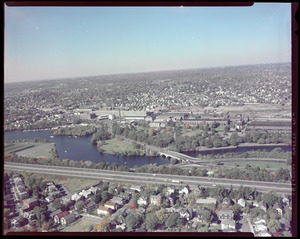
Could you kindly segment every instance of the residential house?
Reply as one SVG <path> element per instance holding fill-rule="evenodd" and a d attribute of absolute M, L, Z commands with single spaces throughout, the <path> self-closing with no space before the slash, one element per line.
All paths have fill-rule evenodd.
<path fill-rule="evenodd" d="M 116 210 L 117 208 L 117 204 L 114 202 L 110 201 L 106 201 L 104 204 L 104 206 L 113 210 Z"/>
<path fill-rule="evenodd" d="M 169 203 L 169 204 L 172 208 L 174 205 L 174 199 L 172 197 L 168 197 L 167 199 Z"/>
<path fill-rule="evenodd" d="M 261 201 L 257 202 L 258 201 L 254 201 L 253 204 L 253 206 L 257 207 L 261 209 L 266 212 L 267 210 L 267 204 L 265 202 Z"/>
<path fill-rule="evenodd" d="M 281 217 L 283 214 L 283 209 L 282 205 L 276 202 L 273 206 L 274 209 L 277 210 L 278 213 Z"/>
<path fill-rule="evenodd" d="M 226 197 L 225 197 L 222 202 L 221 205 L 222 208 L 226 209 L 227 207 L 231 205 L 231 201 L 230 198 Z"/>
<path fill-rule="evenodd" d="M 23 217 L 27 218 L 29 221 L 33 220 L 37 217 L 36 216 L 34 213 L 30 212 L 25 212 L 23 215 Z"/>
<path fill-rule="evenodd" d="M 23 200 L 29 198 L 29 196 L 28 192 L 24 189 L 25 190 L 20 190 L 19 195 L 21 200 Z"/>
<path fill-rule="evenodd" d="M 11 220 L 11 225 L 15 226 L 16 227 L 20 227 L 21 225 L 21 217 L 17 217 L 16 219 L 16 217 Z"/>
<path fill-rule="evenodd" d="M 54 199 L 52 196 L 49 196 L 44 199 L 49 203 L 55 200 Z"/>
<path fill-rule="evenodd" d="M 136 231 L 134 232 L 148 232 L 143 228 L 138 228 L 134 230 Z"/>
<path fill-rule="evenodd" d="M 212 204 L 216 205 L 217 201 L 216 199 L 212 198 L 208 198 L 204 199 L 201 198 L 197 199 L 196 200 L 196 204 L 204 205 L 207 204 Z"/>
<path fill-rule="evenodd" d="M 93 201 L 89 202 L 88 204 L 84 205 L 83 210 L 84 212 L 89 213 L 96 209 L 96 205 L 97 206 L 95 202 Z"/>
<path fill-rule="evenodd" d="M 50 192 L 57 191 L 58 190 L 54 183 L 53 182 L 50 182 L 46 183 L 46 191 Z"/>
<path fill-rule="evenodd" d="M 158 206 L 160 206 L 162 202 L 162 198 L 160 194 L 156 195 L 151 195 L 150 198 L 150 203 L 154 204 Z"/>
<path fill-rule="evenodd" d="M 250 232 L 254 233 L 253 228 L 248 217 L 244 216 L 243 216 L 242 220 L 240 220 L 241 227 L 240 231 L 243 232 Z"/>
<path fill-rule="evenodd" d="M 272 234 L 270 232 L 266 231 L 262 231 L 258 233 L 257 236 L 260 237 L 272 237 Z"/>
<path fill-rule="evenodd" d="M 142 186 L 136 185 L 132 185 L 130 188 L 130 189 L 140 192 L 142 190 Z"/>
<path fill-rule="evenodd" d="M 267 231 L 268 228 L 267 227 L 265 223 L 257 223 L 259 224 L 255 224 L 254 227 L 255 231 L 258 232 Z"/>
<path fill-rule="evenodd" d="M 67 195 L 61 198 L 61 203 L 66 205 L 70 203 L 72 201 L 71 196 L 72 195 Z"/>
<path fill-rule="evenodd" d="M 82 210 L 88 203 L 88 201 L 82 201 Z M 79 210 L 78 205 L 75 204 L 74 207 L 76 210 Z"/>
<path fill-rule="evenodd" d="M 220 218 L 220 220 L 229 219 L 227 220 L 233 219 L 234 215 L 233 211 L 231 210 L 225 210 L 221 209 L 223 210 L 218 210 L 217 215 L 219 220 Z"/>
<path fill-rule="evenodd" d="M 287 198 L 289 197 L 284 196 L 282 199 L 283 204 L 287 206 L 289 206 L 290 202 L 291 201 Z"/>
<path fill-rule="evenodd" d="M 132 195 L 130 193 L 126 192 L 121 192 L 118 196 L 124 200 L 124 203 L 129 201 L 130 200 Z"/>
<path fill-rule="evenodd" d="M 263 223 L 263 224 L 267 224 L 266 223 L 265 219 L 259 218 L 261 217 L 257 217 L 253 219 L 253 222 L 255 225 Z"/>
<path fill-rule="evenodd" d="M 255 231 L 258 232 L 267 231 L 267 228 L 265 219 L 263 219 L 258 217 L 254 219 L 253 218 L 253 223 Z"/>
<path fill-rule="evenodd" d="M 121 197 L 115 196 L 111 199 L 109 200 L 113 202 L 114 202 L 119 205 L 124 205 L 125 203 L 125 199 Z"/>
<path fill-rule="evenodd" d="M 112 212 L 112 209 L 104 206 L 99 206 L 97 210 L 97 212 L 99 215 L 104 214 L 104 215 L 111 214 L 112 214 L 113 210 Z"/>
<path fill-rule="evenodd" d="M 62 217 L 60 221 L 61 221 L 61 224 L 65 226 L 68 225 L 76 220 L 76 215 L 74 213 L 70 213 Z"/>
<path fill-rule="evenodd" d="M 246 201 L 242 198 L 240 198 L 237 202 L 240 206 L 244 208 L 246 205 Z"/>
<path fill-rule="evenodd" d="M 203 222 L 203 217 L 204 213 L 208 210 L 202 209 L 193 210 L 195 211 L 195 218 L 194 216 L 195 221 L 199 222 Z"/>
<path fill-rule="evenodd" d="M 80 194 L 84 197 L 86 198 L 84 199 L 88 199 L 91 195 L 92 197 L 92 190 L 88 189 L 89 190 L 82 190 L 81 193 L 78 194 Z"/>
<path fill-rule="evenodd" d="M 181 187 L 179 190 L 179 194 L 183 194 L 188 195 L 191 191 L 189 185 L 188 185 Z"/>
<path fill-rule="evenodd" d="M 116 228 L 120 228 L 124 231 L 126 229 L 126 225 L 127 224 L 124 223 L 116 225 Z"/>
<path fill-rule="evenodd" d="M 100 188 L 98 187 L 92 187 L 94 186 L 90 187 L 90 189 L 93 194 L 98 194 L 96 193 L 100 192 Z"/>
<path fill-rule="evenodd" d="M 80 200 L 84 197 L 82 195 L 75 193 L 71 196 L 71 199 L 74 201 L 76 201 Z"/>
<path fill-rule="evenodd" d="M 188 221 L 192 219 L 193 217 L 193 212 L 191 208 L 181 208 L 179 212 L 180 217 L 183 218 L 184 218 Z"/>
<path fill-rule="evenodd" d="M 59 198 L 61 195 L 60 191 L 53 191 L 49 193 L 49 196 L 53 198 L 54 199 Z"/>
<path fill-rule="evenodd" d="M 178 199 L 182 205 L 187 205 L 187 199 L 186 194 L 180 194 L 178 198 Z"/>
<path fill-rule="evenodd" d="M 62 212 L 61 209 L 58 209 L 58 210 L 51 212 L 50 217 L 50 218 L 54 219 L 55 216 Z"/>
<path fill-rule="evenodd" d="M 142 206 L 143 205 L 147 205 L 147 197 L 146 196 L 142 196 L 140 197 L 139 197 L 137 201 L 138 205 Z"/>
<path fill-rule="evenodd" d="M 62 222 L 60 221 L 62 217 L 67 216 L 65 215 L 70 214 L 66 211 L 64 211 L 54 216 L 54 222 L 57 224 Z"/>
<path fill-rule="evenodd" d="M 175 187 L 174 186 L 170 186 L 168 187 L 167 188 L 165 196 L 166 194 L 166 196 L 170 196 L 175 193 Z"/>
<path fill-rule="evenodd" d="M 30 198 L 23 200 L 23 205 L 22 209 L 23 213 L 26 212 L 30 211 L 34 209 L 34 207 L 39 205 L 39 200 L 31 198 Z"/>
<path fill-rule="evenodd" d="M 234 229 L 236 228 L 236 224 L 234 220 L 230 219 L 225 219 L 221 221 L 221 228 L 222 230 L 227 229 Z"/>

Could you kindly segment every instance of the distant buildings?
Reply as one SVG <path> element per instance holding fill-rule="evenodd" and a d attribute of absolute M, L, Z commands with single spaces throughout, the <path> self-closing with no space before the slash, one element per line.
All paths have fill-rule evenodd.
<path fill-rule="evenodd" d="M 292 124 L 291 120 L 283 120 L 281 121 L 278 120 L 274 121 L 252 121 L 247 124 L 246 131 L 264 131 L 270 133 L 276 133 L 291 134 Z"/>

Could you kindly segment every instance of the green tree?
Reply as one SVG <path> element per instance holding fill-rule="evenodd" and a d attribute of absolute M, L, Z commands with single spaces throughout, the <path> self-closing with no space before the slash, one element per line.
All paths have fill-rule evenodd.
<path fill-rule="evenodd" d="M 142 219 L 140 215 L 138 214 L 131 213 L 127 215 L 125 219 L 125 222 L 127 226 L 129 231 L 131 231 L 139 226 L 142 220 L 140 219 Z"/>
<path fill-rule="evenodd" d="M 205 210 L 205 212 L 203 214 L 203 218 L 206 223 L 210 224 L 213 219 L 213 215 L 211 211 L 209 210 Z"/>
<path fill-rule="evenodd" d="M 278 220 L 270 220 L 268 224 L 267 225 L 270 232 L 272 233 L 280 231 L 282 228 Z"/>
<path fill-rule="evenodd" d="M 78 200 L 75 204 L 75 208 L 79 211 L 81 211 L 83 208 L 84 204 L 82 200 Z"/>
<path fill-rule="evenodd" d="M 182 225 L 182 221 L 179 215 L 180 214 L 174 213 L 172 213 L 168 218 L 166 221 L 165 225 L 169 228 L 179 227 L 179 229 Z"/>
<path fill-rule="evenodd" d="M 265 194 L 264 193 L 263 201 L 267 204 L 268 204 L 269 207 L 271 207 L 277 202 L 279 202 L 279 199 L 276 193 L 272 191 L 269 192 Z"/>
<path fill-rule="evenodd" d="M 155 228 L 158 224 L 158 219 L 155 212 L 153 213 L 149 213 L 147 214 L 145 219 L 145 223 L 147 230 L 151 231 L 155 229 Z"/>

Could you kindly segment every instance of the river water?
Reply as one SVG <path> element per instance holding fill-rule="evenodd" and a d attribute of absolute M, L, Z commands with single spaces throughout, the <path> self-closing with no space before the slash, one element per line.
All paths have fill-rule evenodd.
<path fill-rule="evenodd" d="M 76 138 L 67 136 L 53 136 L 52 132 L 48 130 L 42 130 L 38 131 L 5 131 L 4 137 L 5 143 L 14 140 L 21 140 L 25 139 L 29 140 L 33 140 L 37 138 L 42 139 L 46 139 L 50 140 L 56 144 L 57 151 L 59 156 L 59 158 L 66 159 L 66 158 L 77 161 L 84 160 L 84 161 L 89 160 L 96 163 L 100 162 L 104 162 L 115 163 L 119 165 L 126 165 L 130 167 L 138 166 L 142 166 L 148 164 L 154 164 L 161 165 L 168 164 L 169 160 L 165 158 L 157 156 L 158 157 L 138 156 L 129 156 L 113 155 L 101 153 L 97 149 L 96 145 L 92 144 L 90 140 L 92 136 L 80 137 Z M 214 150 L 185 152 L 183 153 L 193 157 L 198 157 L 199 154 L 203 155 L 212 154 L 223 154 L 227 152 L 238 152 L 242 153 L 246 152 L 250 150 L 265 150 L 269 152 L 279 146 L 258 146 L 256 147 L 242 147 L 226 149 L 220 149 Z M 281 146 L 284 152 L 291 151 L 291 146 Z"/>
<path fill-rule="evenodd" d="M 119 165 L 126 165 L 130 167 L 138 166 L 142 166 L 146 164 L 152 164 L 156 163 L 158 165 L 168 164 L 170 160 L 157 156 L 158 157 L 138 156 L 129 156 L 113 155 L 101 153 L 97 149 L 96 145 L 92 144 L 90 140 L 92 136 L 80 137 L 76 138 L 67 136 L 55 136 L 52 138 L 49 136 L 53 136 L 52 132 L 48 130 L 42 130 L 38 131 L 9 131 L 5 132 L 4 137 L 5 143 L 14 140 L 33 140 L 37 138 L 42 139 L 46 139 L 50 140 L 55 143 L 59 158 L 66 159 L 66 158 L 77 161 L 84 160 L 84 161 L 89 160 L 96 163 L 100 162 L 104 162 L 115 163 Z"/>

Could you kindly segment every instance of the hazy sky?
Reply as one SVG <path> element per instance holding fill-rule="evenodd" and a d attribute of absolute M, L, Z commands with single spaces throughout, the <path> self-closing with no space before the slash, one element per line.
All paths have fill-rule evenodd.
<path fill-rule="evenodd" d="M 285 62 L 291 62 L 291 3 L 257 3 L 250 7 L 81 7 L 5 7 L 5 82 L 9 82 L 96 75 L 150 71 L 250 64 Z"/>

